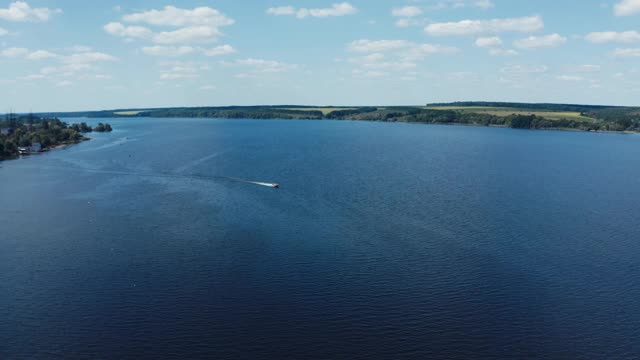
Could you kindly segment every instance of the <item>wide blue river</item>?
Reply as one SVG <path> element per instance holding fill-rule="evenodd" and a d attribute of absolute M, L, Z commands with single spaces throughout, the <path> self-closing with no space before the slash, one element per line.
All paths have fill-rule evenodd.
<path fill-rule="evenodd" d="M 178 359 L 191 358 L 224 359 L 476 359 L 485 358 L 622 359 L 640 358 L 640 136 L 451 126 L 329 121 L 170 119 L 106 119 L 116 130 L 108 134 L 92 134 L 93 141 L 36 156 L 0 163 L 0 359 Z M 281 184 L 281 189 L 225 180 L 220 176 Z"/>

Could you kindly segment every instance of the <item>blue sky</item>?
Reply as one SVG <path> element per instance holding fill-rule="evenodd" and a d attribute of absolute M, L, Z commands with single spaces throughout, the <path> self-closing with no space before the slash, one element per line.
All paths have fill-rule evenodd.
<path fill-rule="evenodd" d="M 29 0 L 25 1 L 0 1 L 0 111 L 60 111 L 160 107 L 274 104 L 340 105 L 413 105 L 437 102 L 470 100 L 640 105 L 640 0 L 409 0 L 403 1 L 359 0 L 348 1 L 300 0 L 134 1 Z"/>

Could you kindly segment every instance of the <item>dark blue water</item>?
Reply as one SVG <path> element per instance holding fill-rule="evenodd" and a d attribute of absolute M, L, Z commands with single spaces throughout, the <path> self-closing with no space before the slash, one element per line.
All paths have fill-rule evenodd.
<path fill-rule="evenodd" d="M 92 135 L 94 140 L 67 149 L 0 164 L 0 359 L 97 358 L 323 359 L 474 358 L 639 358 L 640 346 L 640 136 L 360 122 L 113 119 L 114 133 Z M 281 190 L 221 180 L 216 175 L 282 184 Z"/>

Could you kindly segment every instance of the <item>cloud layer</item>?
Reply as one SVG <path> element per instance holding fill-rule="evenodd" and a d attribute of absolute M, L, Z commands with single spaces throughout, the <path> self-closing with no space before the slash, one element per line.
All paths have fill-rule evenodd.
<path fill-rule="evenodd" d="M 633 15 L 640 14 L 640 0 L 623 0 L 614 6 L 614 12 L 616 16 L 629 16 Z"/>
<path fill-rule="evenodd" d="M 337 17 L 356 14 L 357 10 L 354 6 L 347 2 L 337 3 L 328 8 L 296 8 L 292 6 L 284 6 L 274 7 L 267 9 L 266 13 L 271 15 L 280 16 L 294 16 L 300 19 L 311 17 L 321 18 L 332 17 Z"/>
<path fill-rule="evenodd" d="M 544 22 L 540 16 L 529 16 L 531 17 L 510 18 L 486 20 L 464 20 L 456 22 L 434 23 L 428 25 L 424 28 L 424 32 L 433 36 L 467 36 L 487 34 L 496 34 L 506 32 L 519 32 L 528 33 L 540 30 L 544 27 Z"/>
<path fill-rule="evenodd" d="M 14 22 L 46 22 L 51 18 L 53 14 L 61 13 L 63 11 L 59 9 L 41 8 L 32 8 L 27 2 L 21 1 L 16 1 L 9 4 L 8 8 L 0 8 L 0 20 L 4 20 Z"/>
<path fill-rule="evenodd" d="M 160 10 L 150 10 L 122 16 L 122 22 L 143 25 L 126 25 L 120 22 L 110 22 L 104 26 L 104 30 L 109 34 L 130 40 L 144 40 L 159 44 L 186 44 L 215 42 L 223 35 L 220 28 L 232 25 L 236 22 L 217 10 L 209 7 L 199 7 L 192 9 L 183 9 L 172 6 L 167 6 Z M 162 27 L 166 29 L 160 30 L 152 30 L 146 26 Z"/>
<path fill-rule="evenodd" d="M 514 42 L 515 47 L 522 49 L 530 49 L 543 48 L 556 47 L 565 44 L 568 39 L 556 33 L 557 34 L 553 34 L 544 36 L 531 36 L 527 38 L 521 39 Z"/>

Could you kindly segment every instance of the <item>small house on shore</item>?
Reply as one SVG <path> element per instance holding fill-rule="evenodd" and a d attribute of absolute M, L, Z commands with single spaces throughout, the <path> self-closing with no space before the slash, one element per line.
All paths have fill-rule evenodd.
<path fill-rule="evenodd" d="M 19 146 L 18 151 L 20 155 L 28 155 L 32 153 L 35 153 L 42 152 L 42 147 L 40 143 L 34 143 L 30 146 L 24 147 L 20 147 Z"/>

